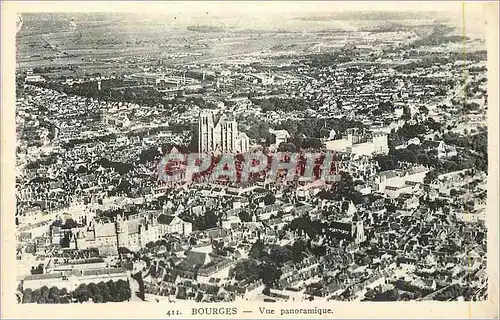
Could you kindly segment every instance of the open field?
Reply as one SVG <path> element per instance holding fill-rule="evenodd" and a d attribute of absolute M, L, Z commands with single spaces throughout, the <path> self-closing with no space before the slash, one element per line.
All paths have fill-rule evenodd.
<path fill-rule="evenodd" d="M 216 61 L 221 57 L 245 55 L 251 53 L 261 53 L 287 51 L 308 52 L 318 44 L 328 47 L 340 46 L 350 41 L 362 41 L 364 35 L 371 30 L 375 32 L 388 22 L 384 20 L 302 20 L 295 17 L 279 17 L 273 20 L 274 24 L 270 26 L 268 17 L 260 18 L 268 23 L 256 23 L 254 19 L 235 19 L 231 17 L 203 17 L 183 19 L 172 16 L 152 19 L 122 14 L 111 15 L 95 14 L 53 14 L 35 15 L 25 14 L 24 24 L 18 35 L 18 59 L 21 68 L 60 66 L 78 66 L 79 72 L 100 68 L 105 70 L 115 63 L 123 66 L 123 60 L 135 56 L 134 66 L 141 65 L 141 59 L 150 61 L 163 58 L 165 64 L 191 63 L 198 61 Z M 429 20 L 410 21 L 400 20 L 396 22 L 401 30 L 419 25 L 425 34 Z M 168 55 L 182 51 L 186 56 L 172 58 Z"/>

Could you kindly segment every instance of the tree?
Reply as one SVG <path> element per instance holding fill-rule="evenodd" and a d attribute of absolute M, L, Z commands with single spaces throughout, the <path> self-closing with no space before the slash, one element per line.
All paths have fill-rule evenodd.
<path fill-rule="evenodd" d="M 282 274 L 281 270 L 273 263 L 263 263 L 261 266 L 260 278 L 261 278 L 264 284 L 270 285 L 274 285 L 280 278 Z"/>
<path fill-rule="evenodd" d="M 49 288 L 46 286 L 42 286 L 41 289 L 41 297 L 46 301 L 48 299 L 49 295 Z"/>
<path fill-rule="evenodd" d="M 235 266 L 230 269 L 229 276 L 234 279 L 238 281 L 242 280 L 247 279 L 251 281 L 254 281 L 260 278 L 261 274 L 261 270 L 259 266 L 259 262 L 254 259 L 245 259 L 237 262 Z"/>
<path fill-rule="evenodd" d="M 151 265 L 151 259 L 147 256 L 145 255 L 141 257 L 141 260 L 145 261 L 146 265 L 146 268 L 149 268 Z"/>
<path fill-rule="evenodd" d="M 271 250 L 269 255 L 272 262 L 279 266 L 283 265 L 284 263 L 293 259 L 293 254 L 292 250 L 289 249 L 278 245 L 275 245 Z"/>
<path fill-rule="evenodd" d="M 111 300 L 109 301 L 113 301 L 115 302 L 117 301 L 116 298 L 118 294 L 118 289 L 116 283 L 111 280 L 110 279 L 107 283 L 108 289 L 109 287 L 109 292 Z"/>
<path fill-rule="evenodd" d="M 88 301 L 90 297 L 90 293 L 86 284 L 80 284 L 74 292 L 73 295 L 76 300 L 81 303 Z"/>
<path fill-rule="evenodd" d="M 297 151 L 297 149 L 296 145 L 290 142 L 282 142 L 278 147 L 278 151 L 281 152 L 292 152 L 292 153 Z"/>
<path fill-rule="evenodd" d="M 265 251 L 266 247 L 262 241 L 261 240 L 257 240 L 252 246 L 250 250 L 249 257 L 250 257 L 257 260 L 262 260 L 263 257 L 268 255 L 267 254 Z"/>
<path fill-rule="evenodd" d="M 100 291 L 103 298 L 103 302 L 107 302 L 110 301 L 110 290 L 108 286 L 105 282 L 102 281 L 96 285 L 98 286 Z"/>
<path fill-rule="evenodd" d="M 375 294 L 374 298 L 373 296 L 373 301 L 398 301 L 400 297 L 397 289 L 392 289 L 382 293 L 380 292 Z"/>
<path fill-rule="evenodd" d="M 423 183 L 424 182 L 426 184 L 430 184 L 432 182 L 437 179 L 438 175 L 436 171 L 435 170 L 431 170 L 425 175 Z"/>
<path fill-rule="evenodd" d="M 99 293 L 92 297 L 93 302 L 96 303 L 101 303 L 105 302 L 103 295 Z"/>
<path fill-rule="evenodd" d="M 262 292 L 262 294 L 267 295 L 265 296 L 270 296 L 271 294 L 271 292 L 269 286 L 265 286 L 265 287 Z"/>
<path fill-rule="evenodd" d="M 214 210 L 207 210 L 204 215 L 197 217 L 194 221 L 195 229 L 200 230 L 204 230 L 217 227 L 217 226 L 219 222 L 219 218 L 217 214 L 216 214 Z"/>
<path fill-rule="evenodd" d="M 131 297 L 131 290 L 128 282 L 120 279 L 116 282 L 117 292 L 116 301 L 120 302 L 122 301 L 129 300 Z"/>
<path fill-rule="evenodd" d="M 427 115 L 429 112 L 428 108 L 425 106 L 423 105 L 419 107 L 419 112 L 423 114 Z"/>
<path fill-rule="evenodd" d="M 313 226 L 311 220 L 309 216 L 302 216 L 297 218 L 296 218 L 290 222 L 289 227 L 292 230 L 294 230 L 306 233 L 309 237 L 313 238 L 314 237 L 318 234 L 318 232 Z"/>
<path fill-rule="evenodd" d="M 104 298 L 102 293 L 100 287 L 94 283 L 91 284 L 93 284 L 92 299 L 95 303 L 100 303 L 104 302 Z"/>
<path fill-rule="evenodd" d="M 95 294 L 97 289 L 97 285 L 94 283 L 89 283 L 87 286 L 87 288 L 91 297 L 93 297 Z"/>
<path fill-rule="evenodd" d="M 69 297 L 68 296 L 65 296 L 61 297 L 60 303 L 65 304 L 67 304 L 71 302 Z"/>
<path fill-rule="evenodd" d="M 48 298 L 52 300 L 54 304 L 55 303 L 59 303 L 60 301 L 60 292 L 58 288 L 54 286 L 52 287 L 51 287 L 49 291 Z"/>
<path fill-rule="evenodd" d="M 390 202 L 388 203 L 386 203 L 385 207 L 387 211 L 391 213 L 395 213 L 397 208 L 394 203 Z"/>
<path fill-rule="evenodd" d="M 397 160 L 392 154 L 386 155 L 380 154 L 375 156 L 375 160 L 376 159 L 381 171 L 393 170 L 397 168 L 398 165 Z"/>
<path fill-rule="evenodd" d="M 450 192 L 450 196 L 452 197 L 456 197 L 459 193 L 456 189 L 451 189 Z"/>
<path fill-rule="evenodd" d="M 70 218 L 65 221 L 61 228 L 64 229 L 70 229 L 78 227 L 78 223 L 72 219 Z"/>
<path fill-rule="evenodd" d="M 244 210 L 242 212 L 241 210 L 238 214 L 239 217 L 242 222 L 250 222 L 252 221 L 252 217 L 249 213 L 248 211 Z"/>
<path fill-rule="evenodd" d="M 134 253 L 131 250 L 125 247 L 120 247 L 118 248 L 118 252 L 120 255 L 124 255 Z M 147 246 L 149 244 L 148 242 Z"/>
<path fill-rule="evenodd" d="M 294 242 L 292 246 L 292 251 L 293 259 L 295 262 L 299 262 L 302 261 L 304 253 L 307 248 L 307 245 L 304 240 L 298 240 Z"/>
<path fill-rule="evenodd" d="M 316 196 L 321 199 L 329 200 L 333 200 L 334 198 L 334 197 L 333 193 L 329 190 L 322 189 L 324 190 L 319 191 Z"/>
<path fill-rule="evenodd" d="M 269 205 L 274 204 L 276 200 L 275 196 L 271 193 L 268 193 L 264 196 L 263 201 L 265 205 Z"/>
<path fill-rule="evenodd" d="M 31 301 L 34 302 L 38 302 L 41 297 L 42 297 L 41 291 L 40 289 L 36 289 L 31 293 L 32 297 Z"/>
<path fill-rule="evenodd" d="M 360 195 L 356 194 L 356 190 L 354 188 L 354 181 L 352 177 L 349 173 L 344 172 L 340 172 L 340 180 L 331 185 L 332 187 L 331 191 L 335 199 L 333 200 L 341 200 L 345 199 L 353 201 L 356 205 L 360 200 Z"/>
<path fill-rule="evenodd" d="M 32 293 L 33 293 L 32 289 L 28 288 L 24 290 L 23 294 L 23 298 L 22 303 L 29 303 L 34 302 L 33 300 Z"/>

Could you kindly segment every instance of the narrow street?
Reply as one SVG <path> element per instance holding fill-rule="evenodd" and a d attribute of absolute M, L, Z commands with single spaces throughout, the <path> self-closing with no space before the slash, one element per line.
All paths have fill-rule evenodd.
<path fill-rule="evenodd" d="M 139 285 L 137 281 L 133 278 L 131 273 L 129 271 L 128 273 L 128 281 L 130 285 L 131 293 L 131 297 L 130 301 L 142 301 L 138 296 L 139 289 Z"/>

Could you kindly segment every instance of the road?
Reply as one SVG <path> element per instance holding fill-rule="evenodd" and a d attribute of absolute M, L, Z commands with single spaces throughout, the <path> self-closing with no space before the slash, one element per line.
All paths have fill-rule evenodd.
<path fill-rule="evenodd" d="M 133 278 L 131 273 L 129 271 L 127 274 L 129 284 L 130 284 L 131 293 L 131 297 L 130 301 L 142 301 L 138 296 L 139 289 L 139 285 L 137 281 Z"/>

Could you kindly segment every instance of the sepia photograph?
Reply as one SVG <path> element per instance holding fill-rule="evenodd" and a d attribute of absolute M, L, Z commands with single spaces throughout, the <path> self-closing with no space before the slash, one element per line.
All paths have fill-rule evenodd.
<path fill-rule="evenodd" d="M 475 312 L 485 317 L 498 317 L 498 216 L 498 176 L 498 118 L 498 87 L 498 4 L 490 2 L 318 2 L 156 2 L 152 11 L 132 3 L 107 7 L 97 1 L 85 8 L 56 1 L 52 4 L 20 5 L 9 11 L 11 45 L 2 37 L 2 76 L 7 78 L 4 58 L 9 55 L 11 88 L 2 83 L 2 100 L 8 91 L 12 99 L 2 103 L 2 137 L 7 131 L 11 138 L 2 140 L 2 246 L 12 248 L 2 252 L 2 270 L 7 262 L 13 288 L 1 293 L 20 311 L 43 307 L 45 314 L 23 313 L 31 317 L 52 316 L 47 311 L 74 307 L 122 309 L 132 306 L 136 313 L 156 307 L 160 318 L 219 317 L 274 317 L 338 318 L 337 309 L 361 309 L 379 305 L 396 307 L 404 301 L 423 313 L 427 302 L 438 308 L 462 303 L 463 318 Z M 419 316 L 400 311 L 400 317 Z M 488 37 L 493 26 L 497 38 Z"/>

